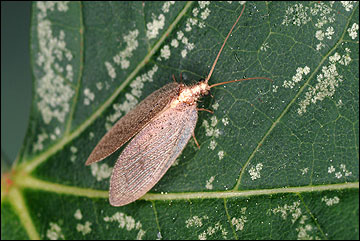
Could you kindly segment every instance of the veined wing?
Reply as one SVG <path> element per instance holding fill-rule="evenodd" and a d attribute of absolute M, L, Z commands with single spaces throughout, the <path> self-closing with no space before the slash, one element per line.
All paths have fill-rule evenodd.
<path fill-rule="evenodd" d="M 178 96 L 180 89 L 180 84 L 173 82 L 166 85 L 154 92 L 137 105 L 134 109 L 129 112 L 124 116 L 113 126 L 109 132 L 107 132 L 93 150 L 86 162 L 87 165 L 100 161 L 117 150 L 145 126 L 165 108 L 170 103 L 172 99 Z"/>
<path fill-rule="evenodd" d="M 143 129 L 135 136 L 121 154 L 118 159 L 113 170 L 110 182 L 110 203 L 114 206 L 120 206 L 125 205 L 138 199 L 151 189 L 161 178 L 180 154 L 191 137 L 197 122 L 197 114 L 196 105 L 188 105 L 181 103 L 175 108 L 170 108 L 163 111 L 160 115 L 155 118 Z"/>

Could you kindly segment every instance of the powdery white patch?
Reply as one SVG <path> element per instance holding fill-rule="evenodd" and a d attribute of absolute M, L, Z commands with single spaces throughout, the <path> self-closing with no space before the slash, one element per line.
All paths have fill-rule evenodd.
<path fill-rule="evenodd" d="M 156 38 L 159 33 L 159 30 L 163 29 L 163 28 L 165 24 L 165 16 L 162 14 L 160 14 L 157 18 L 153 13 L 152 18 L 152 22 L 147 23 L 146 25 L 147 29 L 146 34 L 147 38 L 150 39 Z"/>
<path fill-rule="evenodd" d="M 304 168 L 302 169 L 299 170 L 303 173 L 301 174 L 304 175 L 308 172 L 309 168 Z"/>
<path fill-rule="evenodd" d="M 55 134 L 59 136 L 61 133 L 60 129 L 61 128 L 57 127 L 55 129 Z"/>
<path fill-rule="evenodd" d="M 213 188 L 213 184 L 211 183 L 215 180 L 215 176 L 211 176 L 213 177 L 210 177 L 210 179 L 206 181 L 206 183 L 205 188 L 209 190 L 212 190 Z"/>
<path fill-rule="evenodd" d="M 298 114 L 301 115 L 305 113 L 307 106 L 312 103 L 314 104 L 318 101 L 322 101 L 326 97 L 332 97 L 335 93 L 336 88 L 343 80 L 343 76 L 338 73 L 336 65 L 339 64 L 346 66 L 351 62 L 350 53 L 350 49 L 346 48 L 345 50 L 345 54 L 341 56 L 337 52 L 332 56 L 329 57 L 329 65 L 322 67 L 322 72 L 317 75 L 317 83 L 315 87 L 310 86 L 307 91 L 305 95 L 305 99 L 300 102 L 299 106 L 300 106 L 297 110 Z"/>
<path fill-rule="evenodd" d="M 188 32 L 192 30 L 192 26 L 196 26 L 198 23 L 198 19 L 194 18 L 188 18 L 186 24 L 186 26 L 185 31 Z"/>
<path fill-rule="evenodd" d="M 61 12 L 65 12 L 69 9 L 68 5 L 69 1 L 61 1 L 63 2 L 59 1 L 61 2 L 57 2 L 57 10 Z"/>
<path fill-rule="evenodd" d="M 325 35 L 328 39 L 332 39 L 332 35 L 336 32 L 334 32 L 334 28 L 331 26 L 327 28 L 325 34 Z"/>
<path fill-rule="evenodd" d="M 304 25 L 311 21 L 315 23 L 316 28 L 318 28 L 315 33 L 315 38 L 321 41 L 315 46 L 318 51 L 326 46 L 323 41 L 326 39 L 332 39 L 332 36 L 335 32 L 333 26 L 325 26 L 335 22 L 335 11 L 333 7 L 334 2 L 316 2 L 309 7 L 305 7 L 301 4 L 302 3 L 287 7 L 286 14 L 283 20 L 282 24 L 287 26 L 291 24 L 298 26 Z"/>
<path fill-rule="evenodd" d="M 228 117 L 224 117 L 226 118 L 222 118 L 222 121 L 225 127 L 226 126 L 229 124 L 229 120 Z"/>
<path fill-rule="evenodd" d="M 347 169 L 345 164 L 340 164 L 340 168 L 341 168 L 346 178 L 347 177 L 353 175 L 351 174 L 353 173 L 348 170 Z"/>
<path fill-rule="evenodd" d="M 235 227 L 235 231 L 243 230 L 244 227 L 246 222 L 247 222 L 247 220 L 246 216 L 241 216 L 240 218 L 236 218 L 234 217 L 231 221 L 232 225 Z"/>
<path fill-rule="evenodd" d="M 114 123 L 123 115 L 121 114 L 125 114 L 135 107 L 138 103 L 138 99 L 142 94 L 142 90 L 144 86 L 144 83 L 153 81 L 154 74 L 156 73 L 158 69 L 158 65 L 154 65 L 153 68 L 146 73 L 140 76 L 136 77 L 136 78 L 130 85 L 131 89 L 131 93 L 126 93 L 125 95 L 126 99 L 122 104 L 118 103 L 113 104 L 114 113 L 106 117 L 106 121 L 105 126 L 106 130 L 109 131 Z"/>
<path fill-rule="evenodd" d="M 48 134 L 47 134 L 44 132 L 42 133 L 37 136 L 37 140 L 33 146 L 33 152 L 40 151 L 42 151 L 44 146 L 43 145 L 43 141 L 44 141 L 49 138 Z"/>
<path fill-rule="evenodd" d="M 352 8 L 353 10 L 354 4 L 355 2 L 356 4 L 356 1 L 341 1 L 342 6 L 344 7 L 346 11 L 351 11 Z"/>
<path fill-rule="evenodd" d="M 50 138 L 51 140 L 55 140 L 60 136 L 61 132 L 59 127 L 56 127 L 54 131 L 55 132 L 50 134 Z"/>
<path fill-rule="evenodd" d="M 186 23 L 185 31 L 188 32 L 190 32 L 192 29 L 189 19 L 188 19 Z"/>
<path fill-rule="evenodd" d="M 120 225 L 118 227 L 121 229 L 126 229 L 127 231 L 138 230 L 137 236 L 136 239 L 141 241 L 146 232 L 142 229 L 142 225 L 140 221 L 135 222 L 137 221 L 131 216 L 129 216 L 124 213 L 120 212 L 116 212 L 113 216 L 109 217 L 109 216 L 104 217 L 103 221 L 104 220 L 106 222 L 116 222 Z"/>
<path fill-rule="evenodd" d="M 294 88 L 295 84 L 301 81 L 303 77 L 303 75 L 308 75 L 310 72 L 310 68 L 307 66 L 303 67 L 305 68 L 298 67 L 296 71 L 296 74 L 293 76 L 291 81 L 284 80 L 283 87 L 286 88 Z"/>
<path fill-rule="evenodd" d="M 203 125 L 205 128 L 205 130 L 206 136 L 210 136 L 214 138 L 210 143 L 209 147 L 208 148 L 212 150 L 214 150 L 217 145 L 216 138 L 218 138 L 219 137 L 221 133 L 219 129 L 216 128 L 217 123 L 218 125 L 218 120 L 216 116 L 212 116 L 211 119 L 211 124 L 210 126 L 207 120 L 205 120 L 203 121 Z M 218 153 L 219 160 L 223 159 L 224 155 L 224 151 L 222 150 L 221 149 Z"/>
<path fill-rule="evenodd" d="M 324 40 L 325 35 L 322 30 L 317 30 L 315 36 L 317 39 L 321 41 Z"/>
<path fill-rule="evenodd" d="M 175 4 L 175 1 L 167 1 L 163 4 L 162 9 L 162 10 L 164 13 L 168 13 L 170 9 L 171 5 Z"/>
<path fill-rule="evenodd" d="M 171 54 L 170 47 L 167 45 L 165 45 L 161 50 L 161 57 L 165 59 L 169 59 L 169 58 Z"/>
<path fill-rule="evenodd" d="M 71 85 L 66 82 L 65 78 L 69 78 L 70 82 L 73 76 L 72 68 L 68 67 L 70 64 L 63 59 L 63 56 L 72 56 L 71 51 L 66 47 L 65 34 L 64 30 L 60 30 L 58 36 L 54 36 L 51 21 L 47 17 L 49 11 L 53 12 L 54 11 L 66 12 L 68 9 L 68 2 L 37 2 L 36 6 L 38 10 L 36 18 L 37 18 L 37 35 L 39 46 L 36 59 L 36 63 L 44 75 L 38 79 L 36 87 L 36 92 L 39 98 L 37 104 L 38 109 L 42 116 L 44 123 L 49 124 L 53 118 L 62 123 L 65 121 L 65 116 L 70 110 L 70 102 L 75 92 L 72 88 Z M 66 74 L 62 73 L 64 71 L 62 65 L 66 64 Z"/>
<path fill-rule="evenodd" d="M 94 134 L 95 133 L 91 132 L 89 134 L 89 140 L 92 140 L 94 138 Z"/>
<path fill-rule="evenodd" d="M 303 4 L 299 3 L 292 6 L 290 6 L 287 8 L 285 17 L 283 20 L 282 24 L 287 26 L 290 24 L 300 26 L 310 21 L 311 19 L 308 15 L 308 13 L 309 7 L 304 7 Z"/>
<path fill-rule="evenodd" d="M 212 136 L 216 138 L 219 137 L 220 133 L 220 130 L 216 128 L 215 127 L 216 123 L 217 125 L 217 119 L 213 118 L 211 119 L 212 123 L 211 121 L 211 127 L 206 119 L 205 121 L 204 119 L 203 124 L 204 128 L 205 126 L 206 136 Z"/>
<path fill-rule="evenodd" d="M 228 237 L 226 237 L 228 233 L 226 229 L 219 223 L 221 222 L 217 222 L 214 226 L 210 225 L 211 226 L 207 227 L 205 231 L 198 235 L 198 239 L 201 240 L 206 240 L 207 238 L 207 236 L 211 236 L 217 232 L 221 232 L 223 238 L 225 239 Z M 209 219 L 208 216 L 198 217 L 200 216 L 193 216 L 185 221 L 186 227 L 187 228 L 192 228 L 190 227 L 199 228 L 203 226 L 203 220 L 207 220 Z"/>
<path fill-rule="evenodd" d="M 84 91 L 85 98 L 84 99 L 84 103 L 85 105 L 89 105 L 93 100 L 94 102 L 95 97 L 95 94 L 92 92 L 91 91 L 89 88 L 85 88 Z"/>
<path fill-rule="evenodd" d="M 317 239 L 321 239 L 317 236 L 315 231 L 313 235 L 314 228 L 311 224 L 311 220 L 307 216 L 302 214 L 302 211 L 300 207 L 300 201 L 295 201 L 292 205 L 286 204 L 282 207 L 278 206 L 278 207 L 270 210 L 274 214 L 280 214 L 283 219 L 287 220 L 288 215 L 291 215 L 291 223 L 296 227 L 295 229 L 298 233 L 297 238 L 301 240 L 305 239 L 310 240 Z M 297 222 L 295 221 L 300 220 Z"/>
<path fill-rule="evenodd" d="M 177 34 L 177 39 L 180 40 L 184 37 L 184 33 L 182 31 L 178 31 Z"/>
<path fill-rule="evenodd" d="M 341 99 L 336 103 L 337 108 L 338 106 L 340 109 L 343 105 L 343 103 Z"/>
<path fill-rule="evenodd" d="M 211 12 L 209 8 L 207 8 L 202 12 L 201 13 L 201 18 L 204 20 L 206 20 L 210 14 Z"/>
<path fill-rule="evenodd" d="M 104 62 L 106 63 L 104 63 L 108 72 L 108 74 L 112 80 L 116 78 L 116 73 L 115 69 L 110 62 L 106 61 Z"/>
<path fill-rule="evenodd" d="M 85 224 L 82 224 L 78 223 L 76 229 L 77 231 L 82 233 L 83 236 L 90 233 L 91 231 L 91 227 L 89 227 L 93 224 L 91 222 L 87 221 L 86 220 Z"/>
<path fill-rule="evenodd" d="M 212 106 L 213 109 L 216 110 L 218 109 L 219 105 L 218 101 L 217 103 L 216 101 Z"/>
<path fill-rule="evenodd" d="M 209 219 L 208 218 L 208 216 L 198 217 L 199 216 L 194 216 L 190 218 L 185 221 L 186 227 L 186 228 L 195 227 L 201 227 L 203 226 L 203 222 L 201 221 Z"/>
<path fill-rule="evenodd" d="M 335 22 L 335 12 L 333 6 L 334 2 L 317 2 L 311 7 L 310 8 L 310 12 L 313 17 L 314 17 L 313 21 L 316 22 L 315 25 L 319 29 L 324 27 L 324 25 L 329 24 Z"/>
<path fill-rule="evenodd" d="M 66 66 L 66 73 L 67 71 L 66 76 L 66 78 L 70 81 L 72 82 L 73 80 L 73 69 L 72 65 L 68 64 Z"/>
<path fill-rule="evenodd" d="M 130 65 L 130 63 L 129 58 L 133 56 L 133 51 L 138 47 L 138 43 L 137 38 L 139 34 L 139 32 L 136 28 L 135 30 L 131 31 L 126 35 L 123 38 L 123 39 L 126 43 L 126 45 L 125 49 L 121 51 L 116 55 L 113 57 L 113 61 L 118 65 L 120 65 L 122 69 L 127 69 Z M 116 77 L 112 78 L 113 79 Z"/>
<path fill-rule="evenodd" d="M 177 39 L 173 39 L 171 42 L 171 46 L 175 48 L 177 48 L 179 45 L 179 43 Z"/>
<path fill-rule="evenodd" d="M 261 177 L 260 174 L 261 169 L 262 171 L 263 165 L 262 163 L 259 163 L 255 166 L 257 167 L 252 166 L 249 171 L 249 173 L 251 177 L 252 180 L 255 180 Z"/>
<path fill-rule="evenodd" d="M 340 199 L 336 196 L 332 198 L 327 198 L 327 196 L 323 196 L 325 197 L 322 197 L 321 201 L 326 203 L 327 206 L 331 206 L 339 203 Z"/>
<path fill-rule="evenodd" d="M 90 165 L 91 169 L 91 175 L 95 177 L 97 181 L 101 181 L 104 179 L 105 179 L 109 178 L 112 172 L 112 168 L 110 167 L 105 163 L 104 164 L 92 163 L 94 164 Z"/>
<path fill-rule="evenodd" d="M 80 220 L 82 219 L 82 214 L 80 209 L 77 209 L 74 214 L 75 219 Z"/>
<path fill-rule="evenodd" d="M 70 158 L 71 162 L 75 162 L 76 158 L 76 154 L 78 150 L 77 149 L 75 146 L 71 146 L 70 149 L 70 150 L 72 154 Z"/>
<path fill-rule="evenodd" d="M 205 24 L 203 20 L 207 19 L 211 12 L 211 11 L 207 6 L 211 3 L 209 2 L 199 2 L 200 9 L 195 7 L 192 11 L 193 17 L 189 17 L 186 22 L 185 27 L 185 32 L 189 32 L 192 31 L 193 27 L 197 25 L 200 29 L 201 28 L 205 27 Z M 195 44 L 190 42 L 189 41 L 187 37 L 185 36 L 184 32 L 180 30 L 180 31 L 177 32 L 177 39 L 173 39 L 171 42 L 171 47 L 177 48 L 180 44 L 179 45 L 179 40 L 184 46 L 184 48 L 180 51 L 182 58 L 186 58 L 187 55 L 189 51 L 193 50 L 195 48 Z M 200 13 L 200 22 L 197 17 Z M 161 60 L 161 58 L 158 59 Z"/>
<path fill-rule="evenodd" d="M 99 91 L 103 89 L 103 83 L 101 82 L 97 82 L 96 85 L 96 87 Z"/>
<path fill-rule="evenodd" d="M 307 223 L 309 224 L 305 223 L 310 221 L 307 215 L 302 215 L 299 222 L 299 227 L 295 228 L 298 233 L 297 239 L 300 240 L 320 240 L 321 238 L 316 235 L 316 231 L 311 224 Z"/>
<path fill-rule="evenodd" d="M 310 235 L 313 230 L 313 226 L 309 224 L 303 226 L 301 226 L 297 228 L 296 229 L 297 233 L 298 231 L 298 240 L 311 240 L 315 239 L 318 240 L 321 238 L 314 238 Z"/>
<path fill-rule="evenodd" d="M 187 50 L 185 49 L 181 51 L 181 55 L 184 59 L 185 58 L 187 54 Z"/>
<path fill-rule="evenodd" d="M 184 50 L 186 51 L 185 53 L 184 51 L 186 57 L 187 52 L 187 50 L 191 51 L 195 47 L 194 43 L 191 43 L 189 42 L 187 37 L 183 36 L 180 40 L 181 40 L 181 44 L 182 42 L 183 44 L 185 48 L 185 49 L 181 52 L 181 53 L 184 58 L 183 53 Z"/>
<path fill-rule="evenodd" d="M 332 173 L 335 172 L 335 168 L 331 165 L 332 166 L 328 167 L 328 173 Z"/>
<path fill-rule="evenodd" d="M 319 50 L 317 51 L 321 50 L 321 48 L 325 47 L 325 43 L 324 45 L 321 41 L 320 43 L 316 45 L 316 50 Z"/>
<path fill-rule="evenodd" d="M 217 125 L 218 121 L 216 116 L 212 116 L 211 119 L 211 126 L 214 127 Z"/>
<path fill-rule="evenodd" d="M 286 204 L 282 207 L 279 206 L 276 208 L 270 210 L 275 214 L 277 214 L 279 213 L 284 220 L 286 220 L 289 213 L 292 217 L 292 223 L 294 224 L 297 219 L 302 215 L 302 212 L 300 206 L 300 201 L 296 201 L 298 202 L 293 202 L 293 204 L 291 205 Z"/>
<path fill-rule="evenodd" d="M 342 177 L 342 173 L 340 172 L 336 172 L 335 175 L 336 178 L 340 179 Z"/>
<path fill-rule="evenodd" d="M 64 240 L 65 238 L 63 234 L 62 233 L 61 228 L 58 224 L 51 222 L 49 223 L 50 227 L 47 231 L 46 233 L 46 237 L 51 240 L 57 240 L 62 239 Z"/>
<path fill-rule="evenodd" d="M 198 2 L 200 9 L 203 9 L 204 8 L 210 4 L 210 1 L 198 1 Z"/>
<path fill-rule="evenodd" d="M 279 86 L 275 85 L 273 85 L 273 88 L 272 90 L 275 94 L 277 91 Z"/>
<path fill-rule="evenodd" d="M 269 45 L 266 41 L 266 43 L 263 43 L 260 48 L 260 50 L 266 52 L 269 47 Z"/>
<path fill-rule="evenodd" d="M 214 226 L 210 226 L 204 231 L 200 234 L 198 235 L 198 239 L 201 240 L 207 240 L 207 237 L 210 236 L 211 236 L 217 232 L 221 232 L 222 237 L 223 239 L 227 239 L 227 237 L 228 231 L 219 223 L 221 222 L 217 222 Z"/>
<path fill-rule="evenodd" d="M 224 150 L 223 152 L 222 150 L 218 152 L 219 161 L 220 160 L 222 160 L 224 156 Z"/>
<path fill-rule="evenodd" d="M 351 28 L 350 28 L 346 31 L 348 32 L 350 37 L 354 40 L 357 36 L 358 35 L 359 25 L 356 23 L 354 23 Z"/>
<path fill-rule="evenodd" d="M 215 140 L 211 140 L 211 141 L 208 148 L 212 150 L 214 150 L 216 148 L 217 144 Z"/>

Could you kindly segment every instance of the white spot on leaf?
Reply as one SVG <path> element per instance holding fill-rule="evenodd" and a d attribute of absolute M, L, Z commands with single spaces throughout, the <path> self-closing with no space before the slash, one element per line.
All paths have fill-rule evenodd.
<path fill-rule="evenodd" d="M 61 228 L 58 224 L 50 222 L 49 225 L 50 225 L 50 229 L 48 229 L 46 233 L 46 237 L 51 240 L 56 240 L 63 239 L 63 240 L 65 239 L 63 234 L 62 233 Z"/>
<path fill-rule="evenodd" d="M 157 18 L 154 14 L 152 17 L 152 19 L 153 21 L 146 24 L 147 30 L 146 35 L 148 39 L 151 39 L 156 38 L 159 33 L 159 30 L 163 29 L 165 22 L 165 16 L 162 14 L 160 14 Z"/>
<path fill-rule="evenodd" d="M 91 172 L 94 177 L 96 177 L 97 182 L 98 181 L 103 181 L 101 180 L 105 179 L 109 178 L 112 172 L 112 168 L 110 167 L 105 163 L 103 164 L 94 163 L 90 166 L 91 168 Z"/>
<path fill-rule="evenodd" d="M 80 210 L 81 209 L 77 209 L 75 213 L 74 214 L 75 219 L 80 220 L 82 219 L 82 214 Z"/>
<path fill-rule="evenodd" d="M 137 236 L 136 239 L 141 241 L 146 232 L 142 229 L 142 225 L 140 221 L 136 222 L 136 220 L 131 216 L 129 216 L 121 212 L 116 212 L 113 216 L 109 217 L 109 216 L 104 217 L 103 221 L 104 220 L 106 222 L 116 222 L 119 224 L 118 228 L 122 229 L 126 229 L 127 231 L 138 230 Z"/>
<path fill-rule="evenodd" d="M 262 171 L 263 165 L 262 163 L 259 163 L 255 166 L 257 167 L 252 166 L 249 171 L 249 173 L 251 177 L 252 180 L 255 180 L 261 177 L 260 174 L 261 169 Z"/>
<path fill-rule="evenodd" d="M 336 196 L 333 198 L 327 198 L 327 196 L 324 196 L 321 200 L 321 201 L 326 203 L 327 206 L 331 206 L 339 203 L 340 199 Z"/>

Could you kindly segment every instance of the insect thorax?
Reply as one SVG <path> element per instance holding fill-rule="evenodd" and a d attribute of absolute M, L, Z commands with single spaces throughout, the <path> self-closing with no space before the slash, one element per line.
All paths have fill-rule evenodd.
<path fill-rule="evenodd" d="M 198 99 L 202 96 L 207 94 L 210 89 L 209 85 L 207 83 L 203 82 L 199 82 L 199 83 L 192 86 L 186 86 L 184 85 L 181 89 L 179 94 L 177 98 L 172 101 L 171 106 L 174 107 L 178 104 L 181 103 L 185 103 L 189 105 L 194 105 Z"/>

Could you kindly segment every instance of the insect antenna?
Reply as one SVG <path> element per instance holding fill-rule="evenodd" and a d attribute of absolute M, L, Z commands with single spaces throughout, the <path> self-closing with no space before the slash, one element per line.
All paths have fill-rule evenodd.
<path fill-rule="evenodd" d="M 245 8 L 245 4 L 243 4 L 243 8 L 239 16 L 236 21 L 233 25 L 227 36 L 224 41 L 223 45 L 222 46 L 218 53 L 216 58 L 208 75 L 205 80 L 205 83 L 208 83 L 208 81 L 211 77 L 213 71 L 216 65 L 222 51 L 227 41 L 233 30 L 235 26 L 239 20 L 243 13 Z"/>
<path fill-rule="evenodd" d="M 272 82 L 273 80 L 269 78 L 265 77 L 253 77 L 251 78 L 247 78 L 235 80 L 227 81 L 219 83 L 214 84 L 209 86 L 211 88 L 216 87 L 214 86 L 224 85 L 229 83 L 238 82 L 249 80 L 260 79 L 264 79 L 268 80 Z"/>
<path fill-rule="evenodd" d="M 214 62 L 208 76 L 206 77 L 205 82 L 206 83 L 208 83 L 209 79 L 210 79 L 214 69 L 216 65 L 222 51 L 226 43 L 234 28 L 238 22 L 243 13 L 245 8 L 245 4 L 244 3 L 243 8 L 239 16 L 233 25 L 223 43 L 221 48 L 220 49 Z M 216 86 L 223 85 L 230 83 L 244 81 L 249 80 L 260 79 L 264 79 L 272 81 L 272 79 L 265 77 L 254 77 L 252 78 L 247 78 L 229 81 L 218 83 L 211 85 L 208 87 L 212 88 Z"/>

